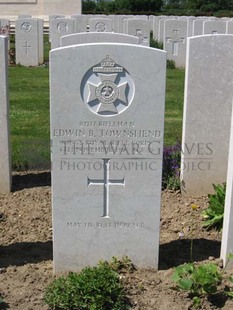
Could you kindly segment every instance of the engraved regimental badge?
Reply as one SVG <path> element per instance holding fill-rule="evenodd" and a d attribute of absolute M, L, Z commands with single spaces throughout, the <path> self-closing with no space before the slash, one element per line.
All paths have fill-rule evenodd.
<path fill-rule="evenodd" d="M 29 22 L 25 22 L 21 25 L 21 29 L 25 32 L 27 33 L 31 31 L 32 27 L 32 26 Z"/>
<path fill-rule="evenodd" d="M 133 99 L 135 90 L 134 83 L 131 77 L 127 71 L 121 66 L 116 64 L 114 60 L 107 55 L 101 62 L 87 71 L 82 80 L 81 87 L 81 93 L 83 101 L 86 103 L 88 108 L 94 113 L 105 117 L 110 116 L 116 115 L 121 113 L 127 109 L 131 103 Z"/>

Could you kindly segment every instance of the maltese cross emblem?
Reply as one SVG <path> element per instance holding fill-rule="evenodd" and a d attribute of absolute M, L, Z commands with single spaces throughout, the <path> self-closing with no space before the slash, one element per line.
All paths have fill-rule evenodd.
<path fill-rule="evenodd" d="M 108 56 L 105 57 L 100 63 L 89 70 L 85 75 L 81 84 L 81 92 L 83 100 L 87 105 L 90 110 L 94 113 L 98 115 L 105 116 L 112 116 L 121 113 L 127 109 L 131 103 L 134 95 L 134 84 L 132 79 L 127 71 L 122 67 L 116 64 L 115 61 Z"/>

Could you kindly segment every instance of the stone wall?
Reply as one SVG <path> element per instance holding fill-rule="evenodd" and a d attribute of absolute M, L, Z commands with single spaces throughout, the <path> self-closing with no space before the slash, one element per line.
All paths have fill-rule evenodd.
<path fill-rule="evenodd" d="M 44 17 L 51 15 L 59 14 L 68 15 L 77 14 L 81 14 L 81 0 L 0 0 L 0 17 L 9 19 L 13 20 L 19 15 L 23 15 L 28 14 L 34 17 Z"/>

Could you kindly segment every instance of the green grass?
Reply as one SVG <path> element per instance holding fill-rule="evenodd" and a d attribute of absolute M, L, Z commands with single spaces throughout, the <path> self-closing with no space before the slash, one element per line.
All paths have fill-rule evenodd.
<path fill-rule="evenodd" d="M 49 72 L 48 67 L 27 68 L 22 66 L 9 67 L 10 112 L 10 120 L 13 169 L 29 169 L 48 168 L 50 164 L 49 137 Z M 184 80 L 184 70 L 178 69 L 167 69 L 167 75 L 166 98 L 165 127 L 165 145 L 170 145 L 175 144 L 177 140 L 181 140 Z M 48 49 L 47 51 L 47 60 L 48 58 Z"/>
<path fill-rule="evenodd" d="M 11 143 L 12 145 L 12 161 L 14 169 L 20 169 L 37 168 L 49 165 L 49 83 L 48 79 L 49 77 L 48 68 L 44 67 L 32 68 L 28 68 L 19 66 L 9 68 L 10 112 Z"/>
<path fill-rule="evenodd" d="M 165 123 L 164 142 L 167 146 L 175 144 L 178 140 L 181 141 L 182 133 L 182 125 L 183 111 L 184 89 L 184 79 L 185 73 L 184 69 L 167 69 L 166 95 L 165 118 Z"/>

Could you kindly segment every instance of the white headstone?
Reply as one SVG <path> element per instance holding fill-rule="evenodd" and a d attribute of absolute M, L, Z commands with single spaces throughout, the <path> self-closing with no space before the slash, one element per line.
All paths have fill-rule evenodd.
<path fill-rule="evenodd" d="M 112 19 L 108 18 L 91 18 L 89 21 L 89 31 L 92 32 L 112 32 L 113 30 L 113 23 Z"/>
<path fill-rule="evenodd" d="M 150 45 L 150 23 L 148 19 L 138 19 L 135 18 L 131 19 L 126 19 L 125 22 L 125 33 L 129 35 L 135 36 L 139 38 L 139 41 L 141 45 L 148 46 Z"/>
<path fill-rule="evenodd" d="M 69 18 L 64 18 L 62 19 L 58 18 L 56 19 L 52 19 L 50 23 L 51 31 L 50 33 L 51 37 L 50 36 L 51 42 L 51 49 L 53 49 L 59 47 L 60 47 L 60 38 L 63 36 L 68 35 L 74 33 L 75 24 L 74 19 Z"/>
<path fill-rule="evenodd" d="M 189 37 L 193 36 L 193 23 L 195 19 L 196 21 L 196 17 L 192 16 L 189 16 L 187 19 L 187 37 Z"/>
<path fill-rule="evenodd" d="M 149 20 L 148 15 L 134 15 L 134 18 L 139 19 Z"/>
<path fill-rule="evenodd" d="M 0 74 L 0 89 L 1 93 L 0 102 L 0 126 L 1 130 L 0 137 L 0 193 L 9 193 L 11 190 L 11 160 L 9 128 L 9 109 L 8 86 L 8 40 L 6 36 L 0 36 L 0 61 L 1 65 Z"/>
<path fill-rule="evenodd" d="M 86 32 L 88 33 L 78 33 L 65 36 L 61 37 L 61 41 L 60 46 L 66 46 L 78 44 L 95 43 L 102 42 L 111 43 L 109 42 L 116 43 L 139 44 L 139 38 L 134 36 L 133 36 L 117 33 L 103 33 L 97 32 L 99 33 L 90 32 Z"/>
<path fill-rule="evenodd" d="M 117 20 L 116 25 L 117 23 L 117 29 L 113 31 L 120 33 L 124 33 L 124 20 L 130 18 L 134 18 L 134 16 L 132 15 L 118 15 L 116 16 Z"/>
<path fill-rule="evenodd" d="M 229 21 L 227 23 L 227 34 L 233 34 L 233 20 Z"/>
<path fill-rule="evenodd" d="M 225 201 L 224 217 L 223 226 L 222 236 L 221 253 L 221 259 L 222 257 L 224 263 L 224 267 L 226 266 L 226 262 L 229 268 L 233 268 L 233 262 L 231 259 L 228 263 L 228 255 L 233 253 L 233 112 L 232 114 L 231 125 L 230 142 L 228 162 L 227 177 L 227 183 Z"/>
<path fill-rule="evenodd" d="M 203 35 L 203 24 L 205 20 L 206 22 L 206 19 L 197 19 L 193 21 L 193 36 L 198 36 Z"/>
<path fill-rule="evenodd" d="M 175 18 L 168 16 L 170 17 L 167 17 L 159 19 L 158 28 L 158 40 L 159 42 L 163 42 L 164 38 L 164 24 L 165 20 L 172 20 Z"/>
<path fill-rule="evenodd" d="M 41 34 L 39 34 L 39 30 L 41 30 L 41 27 L 39 27 L 39 23 L 37 19 L 19 19 L 15 21 L 15 32 L 16 54 L 16 64 L 20 64 L 26 66 L 38 66 L 39 62 L 39 41 L 41 44 L 41 40 L 38 39 L 41 38 Z"/>
<path fill-rule="evenodd" d="M 10 33 L 10 21 L 6 19 L 0 19 L 0 35 L 3 35 L 9 37 Z"/>
<path fill-rule="evenodd" d="M 165 20 L 164 23 L 164 43 L 163 48 L 167 53 L 167 59 L 175 61 L 176 66 L 179 67 L 185 67 L 186 56 L 186 52 L 187 30 L 187 22 L 182 20 L 177 20 L 173 19 L 175 20 Z"/>
<path fill-rule="evenodd" d="M 51 33 L 52 29 L 51 22 L 53 19 L 61 19 L 65 18 L 65 16 L 60 14 L 56 14 L 58 15 L 50 15 L 49 18 L 49 40 L 51 43 Z"/>
<path fill-rule="evenodd" d="M 76 23 L 76 28 L 75 32 L 79 33 L 82 32 L 87 32 L 87 19 L 86 15 L 72 15 L 71 18 L 75 19 Z"/>
<path fill-rule="evenodd" d="M 137 45 L 103 43 L 75 45 L 54 50 L 50 52 L 51 110 L 52 168 L 53 205 L 54 261 L 55 272 L 74 271 L 82 269 L 85 265 L 96 265 L 100 259 L 110 260 L 113 256 L 121 257 L 127 254 L 134 264 L 143 267 L 157 267 L 159 242 L 162 157 L 165 89 L 166 52 Z"/>
<path fill-rule="evenodd" d="M 149 15 L 150 29 L 150 31 L 154 32 L 153 31 L 153 25 L 154 15 Z"/>
<path fill-rule="evenodd" d="M 178 20 L 187 21 L 188 17 L 189 16 L 180 16 L 179 15 Z"/>
<path fill-rule="evenodd" d="M 188 39 L 185 89 L 183 126 L 182 159 L 181 175 L 182 187 L 183 192 L 192 195 L 205 195 L 213 192 L 213 188 L 212 184 L 220 184 L 226 181 L 228 151 L 229 147 L 230 126 L 233 92 L 233 35 L 204 35 L 206 36 L 193 37 Z"/>
<path fill-rule="evenodd" d="M 43 32 L 44 26 L 44 20 L 40 19 L 36 19 L 38 20 L 38 41 L 39 47 L 38 45 L 39 51 L 39 64 L 43 64 L 44 62 L 44 30 Z"/>
<path fill-rule="evenodd" d="M 219 20 L 212 20 L 204 21 L 203 26 L 203 34 L 226 34 L 226 21 L 218 19 Z"/>
<path fill-rule="evenodd" d="M 162 19 L 166 18 L 168 16 L 162 15 L 158 16 L 154 16 L 153 21 L 153 38 L 156 40 L 160 39 L 159 38 L 159 21 Z"/>

